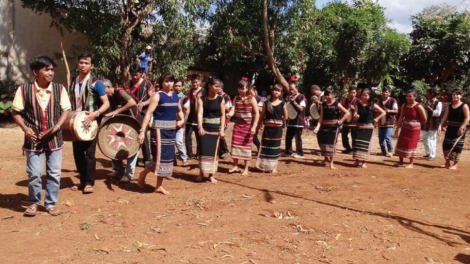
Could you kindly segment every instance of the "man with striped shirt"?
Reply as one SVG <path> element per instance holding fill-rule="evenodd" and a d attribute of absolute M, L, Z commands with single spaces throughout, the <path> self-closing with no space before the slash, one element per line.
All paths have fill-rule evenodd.
<path fill-rule="evenodd" d="M 23 149 L 26 153 L 26 171 L 28 175 L 28 202 L 29 204 L 23 216 L 35 216 L 41 200 L 43 165 L 44 155 L 46 158 L 46 173 L 47 177 L 46 192 L 44 203 L 45 208 L 49 215 L 53 216 L 57 216 L 62 213 L 55 207 L 58 200 L 60 186 L 63 141 L 61 127 L 67 117 L 67 113 L 71 108 L 71 104 L 68 97 L 67 91 L 62 84 L 53 83 L 55 62 L 47 56 L 37 56 L 31 60 L 30 67 L 36 77 L 34 82 L 20 85 L 17 91 L 12 104 L 13 112 L 13 117 L 15 121 L 23 131 L 25 135 Z"/>

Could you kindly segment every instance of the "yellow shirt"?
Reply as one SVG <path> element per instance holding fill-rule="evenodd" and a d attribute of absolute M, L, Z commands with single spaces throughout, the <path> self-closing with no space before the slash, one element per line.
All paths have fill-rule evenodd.
<path fill-rule="evenodd" d="M 36 97 L 38 102 L 42 109 L 46 108 L 49 101 L 52 90 L 52 82 L 45 90 L 39 87 L 35 81 L 34 86 L 36 89 Z M 24 110 L 25 106 L 25 102 L 20 88 L 18 88 L 15 95 L 12 106 L 15 111 L 20 112 Z M 71 110 L 71 104 L 66 90 L 63 85 L 62 87 L 60 102 L 61 110 L 63 111 L 67 111 Z"/>

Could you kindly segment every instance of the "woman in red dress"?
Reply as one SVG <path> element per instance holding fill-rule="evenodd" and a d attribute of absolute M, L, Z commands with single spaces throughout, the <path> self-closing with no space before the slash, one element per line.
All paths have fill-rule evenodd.
<path fill-rule="evenodd" d="M 402 105 L 399 119 L 397 127 L 394 134 L 397 135 L 401 127 L 402 128 L 399 136 L 395 153 L 401 159 L 394 166 L 404 166 L 403 159 L 408 157 L 410 160 L 409 164 L 404 167 L 407 168 L 413 168 L 413 161 L 417 154 L 417 147 L 420 135 L 422 125 L 426 124 L 426 115 L 424 107 L 420 103 L 416 102 L 417 92 L 414 90 L 409 90 L 406 94 L 407 103 Z"/>

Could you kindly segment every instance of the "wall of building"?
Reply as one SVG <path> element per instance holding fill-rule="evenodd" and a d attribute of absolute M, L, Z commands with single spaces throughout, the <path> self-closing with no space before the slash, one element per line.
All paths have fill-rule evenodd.
<path fill-rule="evenodd" d="M 39 15 L 28 9 L 23 8 L 20 1 L 4 0 L 0 2 L 0 80 L 12 80 L 18 83 L 32 81 L 34 77 L 29 68 L 29 60 L 35 56 L 41 54 L 45 54 L 56 60 L 57 66 L 55 70 L 55 82 L 66 83 L 66 72 L 65 65 L 63 61 L 57 31 L 55 27 L 51 27 L 51 20 L 48 14 Z M 63 44 L 67 55 L 71 54 L 73 46 L 82 48 L 87 46 L 87 41 L 81 34 L 72 34 L 65 31 L 63 37 Z M 67 58 L 72 71 L 76 68 L 76 58 Z M 8 34 L 11 33 L 12 37 Z"/>

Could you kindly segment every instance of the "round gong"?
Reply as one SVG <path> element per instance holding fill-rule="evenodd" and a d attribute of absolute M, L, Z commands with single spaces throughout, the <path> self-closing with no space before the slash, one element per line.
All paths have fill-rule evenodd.
<path fill-rule="evenodd" d="M 98 145 L 102 153 L 109 158 L 116 160 L 123 160 L 133 156 L 139 151 L 140 145 L 137 140 L 137 139 L 141 125 L 139 121 L 130 116 L 124 115 L 116 115 L 116 116 L 103 119 L 98 135 Z"/>

